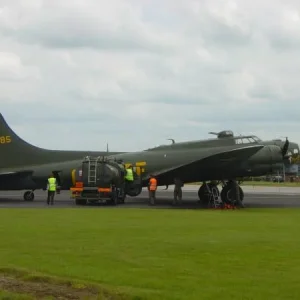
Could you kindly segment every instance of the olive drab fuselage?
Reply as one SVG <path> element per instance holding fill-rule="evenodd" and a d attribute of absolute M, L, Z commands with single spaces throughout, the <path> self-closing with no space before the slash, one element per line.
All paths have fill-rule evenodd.
<path fill-rule="evenodd" d="M 299 146 L 295 143 L 275 140 L 267 141 L 262 141 L 255 136 L 233 136 L 230 132 L 212 139 L 175 143 L 137 152 L 77 151 L 66 151 L 42 149 L 34 146 L 24 141 L 15 134 L 0 114 L 0 190 L 32 190 L 44 188 L 49 174 L 53 173 L 57 180 L 57 184 L 63 190 L 67 190 L 74 185 L 74 177 L 85 156 L 103 156 L 123 161 L 125 167 L 132 165 L 134 173 L 142 179 L 141 183 L 145 188 L 148 184 L 151 173 L 157 180 L 158 185 L 174 184 L 174 177 L 178 177 L 185 183 L 198 181 L 219 180 L 233 178 L 239 178 L 247 176 L 259 176 L 274 172 L 282 168 L 282 164 L 286 159 L 286 153 L 292 152 L 293 156 L 299 154 Z"/>

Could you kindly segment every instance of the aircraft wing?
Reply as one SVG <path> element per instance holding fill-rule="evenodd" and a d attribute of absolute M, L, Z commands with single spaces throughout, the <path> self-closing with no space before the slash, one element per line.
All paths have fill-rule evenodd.
<path fill-rule="evenodd" d="M 4 169 L 0 169 L 0 178 L 3 177 L 12 177 L 19 176 L 19 177 L 31 175 L 35 172 L 39 170 L 48 170 L 49 173 L 54 170 L 55 170 L 59 167 L 60 168 L 65 168 L 66 166 L 73 165 L 71 166 L 78 164 L 81 160 L 77 159 L 75 160 L 66 160 L 62 162 L 56 162 L 43 164 L 35 165 L 23 166 L 19 168 L 17 167 L 10 168 Z"/>
<path fill-rule="evenodd" d="M 152 173 L 158 180 L 167 178 L 168 177 L 180 176 L 180 174 L 185 174 L 197 172 L 200 173 L 208 169 L 209 169 L 209 172 L 220 172 L 220 170 L 226 170 L 226 173 L 228 173 L 245 160 L 257 152 L 265 146 L 262 145 L 252 145 L 250 146 L 224 151 L 214 154 L 208 156 L 197 160 L 179 165 L 177 165 L 167 169 L 163 169 Z M 146 176 L 148 177 L 142 180 L 148 180 L 150 176 Z"/>
<path fill-rule="evenodd" d="M 30 175 L 34 172 L 30 170 L 13 170 L 11 171 L 0 171 L 0 178 L 4 177 L 8 178 L 6 177 L 24 176 Z"/>

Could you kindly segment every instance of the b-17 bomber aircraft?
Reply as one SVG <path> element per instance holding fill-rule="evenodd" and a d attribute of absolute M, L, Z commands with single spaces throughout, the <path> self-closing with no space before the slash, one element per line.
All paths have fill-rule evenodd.
<path fill-rule="evenodd" d="M 234 136 L 233 131 L 222 131 L 219 133 L 211 133 L 217 135 L 217 138 L 193 141 L 175 143 L 174 139 L 172 144 L 155 147 L 141 152 L 125 153 L 114 155 L 115 158 L 120 159 L 129 164 L 135 164 L 134 171 L 142 177 L 142 187 L 147 186 L 150 173 L 155 176 L 160 186 L 167 186 L 173 184 L 175 177 L 179 178 L 186 183 L 197 182 L 210 183 L 201 185 L 198 191 L 198 196 L 201 202 L 207 203 L 209 199 L 208 186 L 210 190 L 214 189 L 221 198 L 223 202 L 231 202 L 236 196 L 236 186 L 235 179 L 252 176 L 261 176 L 273 173 L 282 170 L 283 162 L 288 161 L 291 156 L 299 154 L 299 147 L 297 143 L 287 141 L 275 140 L 263 141 L 256 136 L 252 135 L 246 136 Z M 135 192 L 131 191 L 131 196 L 136 196 L 142 191 L 137 186 Z M 220 182 L 224 185 L 220 194 L 217 186 Z M 240 186 L 240 200 L 243 201 L 244 195 Z"/>
<path fill-rule="evenodd" d="M 207 184 L 210 190 L 215 189 L 216 193 L 221 196 L 223 202 L 231 202 L 236 196 L 235 179 L 240 178 L 254 176 L 261 176 L 274 173 L 282 170 L 283 164 L 288 162 L 291 157 L 299 156 L 299 144 L 286 140 L 284 141 L 276 139 L 263 141 L 256 136 L 252 135 L 242 136 L 234 136 L 233 132 L 228 130 L 217 133 L 210 132 L 210 134 L 216 134 L 217 138 L 203 140 L 175 143 L 174 139 L 171 145 L 164 145 L 153 148 L 137 154 L 133 153 L 129 154 L 125 153 L 117 156 L 129 162 L 138 159 L 147 163 L 147 171 L 143 177 L 147 180 L 146 174 L 151 174 L 155 175 L 160 185 L 169 185 L 173 184 L 174 177 L 180 178 L 185 183 L 197 182 L 210 183 L 201 185 L 198 191 L 198 196 L 201 202 L 207 203 L 209 199 L 209 192 L 207 189 Z M 239 186 L 241 201 L 243 201 L 244 193 Z M 223 187 L 220 194 L 218 187 L 219 182 Z M 146 186 L 147 182 L 145 180 L 142 186 Z"/>
<path fill-rule="evenodd" d="M 133 197 L 139 195 L 144 187 L 148 185 L 149 176 L 153 174 L 157 178 L 159 186 L 167 186 L 173 184 L 174 178 L 178 176 L 184 183 L 195 182 L 209 182 L 209 187 L 217 189 L 217 182 L 223 182 L 223 188 L 220 195 L 223 202 L 231 201 L 235 195 L 233 183 L 235 179 L 251 176 L 260 176 L 275 172 L 282 167 L 283 162 L 291 156 L 299 154 L 299 146 L 295 143 L 278 140 L 263 141 L 255 136 L 234 136 L 232 131 L 223 131 L 217 134 L 216 138 L 203 140 L 183 142 L 160 146 L 137 152 L 117 152 L 113 153 L 95 152 L 88 154 L 84 152 L 70 151 L 47 150 L 38 148 L 27 143 L 18 137 L 8 126 L 2 117 L 0 123 L 0 190 L 19 190 L 26 189 L 31 190 L 24 194 L 24 200 L 33 200 L 33 190 L 44 188 L 46 180 L 51 172 L 55 172 L 59 181 L 62 190 L 68 189 L 74 185 L 74 172 L 79 172 L 84 156 L 88 155 L 95 156 L 106 155 L 107 158 L 121 160 L 126 164 L 132 164 L 135 173 L 140 179 L 140 184 L 133 186 L 126 194 Z M 206 187 L 208 186 L 203 184 L 199 189 L 198 196 L 202 202 L 208 202 Z M 243 200 L 243 191 L 239 186 L 241 198 Z"/>

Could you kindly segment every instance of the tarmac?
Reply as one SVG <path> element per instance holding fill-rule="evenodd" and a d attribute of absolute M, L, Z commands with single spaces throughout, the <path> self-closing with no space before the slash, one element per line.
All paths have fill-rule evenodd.
<path fill-rule="evenodd" d="M 246 186 L 242 187 L 244 193 L 244 203 L 246 208 L 283 208 L 285 207 L 296 208 L 300 207 L 300 187 L 279 187 Z M 70 208 L 74 207 L 83 208 L 88 208 L 90 207 L 100 209 L 104 207 L 119 208 L 148 208 L 148 193 L 146 189 L 143 189 L 142 193 L 136 197 L 127 197 L 124 204 L 116 206 L 102 204 L 82 206 L 76 206 L 73 199 L 70 196 L 70 191 L 63 191 L 59 194 L 55 195 L 54 207 L 63 208 Z M 42 208 L 47 206 L 46 202 L 47 192 L 45 191 L 35 191 L 35 199 L 31 202 L 25 202 L 23 199 L 23 195 L 24 191 L 2 191 L 0 194 L 0 208 Z M 183 186 L 183 203 L 175 208 L 202 208 L 197 202 L 198 198 L 197 192 L 200 186 L 190 185 Z M 173 196 L 173 186 L 169 186 L 168 190 L 164 190 L 166 187 L 159 187 L 156 194 L 157 200 L 155 208 L 174 208 L 172 204 Z"/>

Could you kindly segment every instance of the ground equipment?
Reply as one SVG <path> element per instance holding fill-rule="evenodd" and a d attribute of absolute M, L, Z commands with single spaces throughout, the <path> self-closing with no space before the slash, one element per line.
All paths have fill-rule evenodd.
<path fill-rule="evenodd" d="M 72 196 L 75 200 L 76 205 L 85 205 L 88 203 L 95 203 L 104 202 L 116 205 L 119 203 L 124 203 L 126 195 L 125 171 L 125 166 L 120 162 L 108 157 L 102 156 L 96 157 L 88 156 L 84 158 L 81 166 L 76 171 L 75 186 L 71 188 Z"/>

